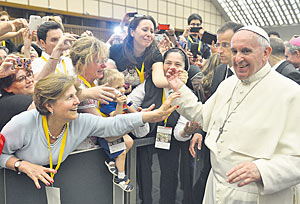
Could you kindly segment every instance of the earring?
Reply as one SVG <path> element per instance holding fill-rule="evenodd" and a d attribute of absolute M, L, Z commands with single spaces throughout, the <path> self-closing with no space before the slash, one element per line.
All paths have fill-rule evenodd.
<path fill-rule="evenodd" d="M 53 116 L 53 112 L 50 112 L 52 116 Z"/>

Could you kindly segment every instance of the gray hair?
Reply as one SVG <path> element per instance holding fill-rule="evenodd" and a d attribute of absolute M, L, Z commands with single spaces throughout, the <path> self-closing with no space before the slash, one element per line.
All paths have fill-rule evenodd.
<path fill-rule="evenodd" d="M 300 46 L 293 45 L 289 42 L 286 42 L 285 45 L 288 50 L 291 54 L 293 54 L 298 50 L 300 53 Z"/>
<path fill-rule="evenodd" d="M 263 51 L 266 47 L 270 47 L 270 42 L 269 44 L 268 40 L 261 36 L 257 34 L 257 39 L 258 43 L 262 46 L 261 47 Z"/>

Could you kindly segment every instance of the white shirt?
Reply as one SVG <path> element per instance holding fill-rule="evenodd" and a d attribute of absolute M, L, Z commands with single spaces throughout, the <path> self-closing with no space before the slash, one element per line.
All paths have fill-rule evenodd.
<path fill-rule="evenodd" d="M 69 75 L 73 76 L 77 76 L 75 74 L 75 71 L 73 67 L 71 59 L 68 57 L 64 57 L 62 56 L 60 61 L 57 64 L 56 68 L 55 73 L 60 73 Z M 47 53 L 43 51 L 41 57 L 37 58 L 32 62 L 31 66 L 34 74 L 41 72 L 43 68 L 46 64 L 50 57 Z M 65 70 L 66 68 L 66 72 Z"/>

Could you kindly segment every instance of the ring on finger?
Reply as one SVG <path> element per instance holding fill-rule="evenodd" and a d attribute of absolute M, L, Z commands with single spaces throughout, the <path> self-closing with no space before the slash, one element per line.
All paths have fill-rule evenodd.
<path fill-rule="evenodd" d="M 38 175 L 38 178 L 41 179 L 44 177 L 42 175 Z"/>

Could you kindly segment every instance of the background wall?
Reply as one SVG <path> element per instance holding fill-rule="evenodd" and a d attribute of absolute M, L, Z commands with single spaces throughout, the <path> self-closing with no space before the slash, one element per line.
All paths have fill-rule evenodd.
<path fill-rule="evenodd" d="M 278 32 L 280 35 L 281 39 L 283 39 L 285 41 L 289 41 L 293 35 L 300 35 L 300 26 L 298 25 L 283 25 L 281 26 L 265 27 L 264 28 L 267 32 L 274 31 Z"/>
<path fill-rule="evenodd" d="M 138 13 L 153 16 L 157 22 L 164 24 L 170 24 L 177 29 L 184 29 L 187 24 L 187 19 L 190 14 L 197 13 L 201 15 L 203 19 L 203 25 L 205 29 L 212 32 L 216 32 L 217 28 L 225 22 L 225 21 L 221 14 L 212 3 L 211 0 L 5 0 L 5 2 L 15 3 L 46 8 L 48 8 L 77 13 L 88 15 L 97 16 L 115 19 L 121 19 L 126 12 L 133 12 L 137 11 Z"/>

